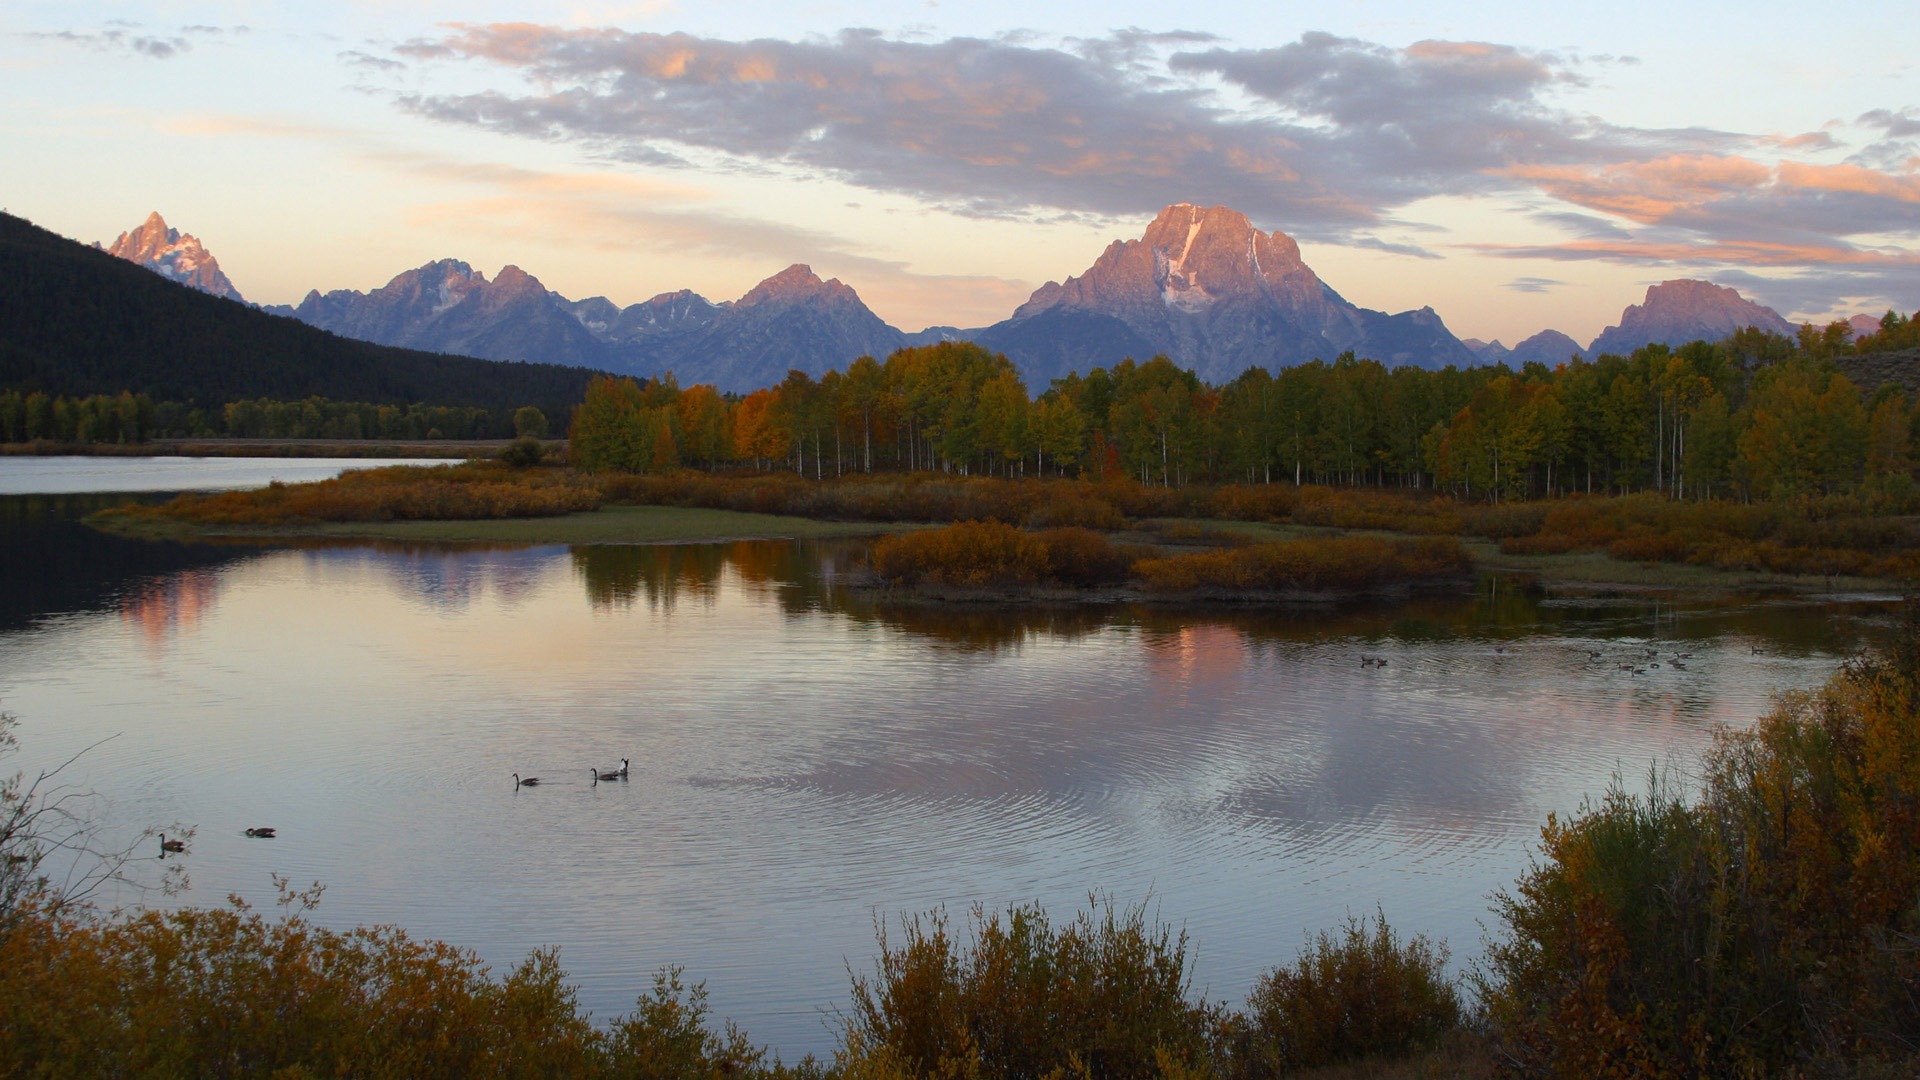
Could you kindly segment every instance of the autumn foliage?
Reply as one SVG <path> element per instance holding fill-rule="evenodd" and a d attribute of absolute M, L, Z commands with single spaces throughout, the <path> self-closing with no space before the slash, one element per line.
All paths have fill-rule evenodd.
<path fill-rule="evenodd" d="M 275 484 L 261 489 L 180 496 L 163 504 L 125 506 L 114 513 L 129 521 L 172 521 L 211 527 L 271 527 L 323 522 L 486 519 L 547 516 L 594 509 L 603 501 L 599 489 L 563 471 L 535 469 L 511 469 L 491 461 L 452 466 L 403 466 L 351 471 L 331 480 L 300 484 Z"/>
<path fill-rule="evenodd" d="M 1904 1064 L 1885 1073 L 1909 1075 L 1920 1059 L 1912 1034 L 1920 1029 L 1920 657 L 1920 627 L 1911 626 L 1888 655 L 1855 661 L 1818 693 L 1788 696 L 1751 731 L 1724 734 L 1709 757 L 1698 801 L 1683 800 L 1656 776 L 1644 795 L 1615 790 L 1569 819 L 1551 818 L 1543 831 L 1541 860 L 1498 905 L 1506 933 L 1490 950 L 1483 991 L 1497 1032 L 1528 1071 L 1561 1076 L 1718 1075 L 1821 1075 L 1875 1061 Z"/>
<path fill-rule="evenodd" d="M 1388 539 L 1346 536 L 1279 541 L 1234 548 L 1145 559 L 1136 563 L 1132 571 L 1147 589 L 1160 592 L 1217 591 L 1339 591 L 1456 581 L 1472 571 L 1472 560 L 1455 538 Z"/>

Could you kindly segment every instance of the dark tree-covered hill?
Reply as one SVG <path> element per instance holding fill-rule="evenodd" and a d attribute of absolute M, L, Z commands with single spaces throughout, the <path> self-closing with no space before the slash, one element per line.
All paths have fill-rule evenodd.
<path fill-rule="evenodd" d="M 559 365 L 492 361 L 393 348 L 343 338 L 296 321 L 187 288 L 140 267 L 5 214 L 0 214 L 0 389 L 40 390 L 55 395 L 144 393 L 155 399 L 216 408 L 229 401 L 254 398 L 301 399 L 313 396 L 380 404 L 423 403 L 507 410 L 531 403 L 560 418 L 582 399 L 593 370 Z"/>

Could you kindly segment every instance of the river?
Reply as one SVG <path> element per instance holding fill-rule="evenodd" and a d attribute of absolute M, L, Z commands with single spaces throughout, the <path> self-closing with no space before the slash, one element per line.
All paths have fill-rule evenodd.
<path fill-rule="evenodd" d="M 271 906 L 271 873 L 327 886 L 315 918 L 332 926 L 388 922 L 471 949 L 501 969 L 550 944 L 597 1017 L 626 1012 L 664 964 L 708 985 L 714 1010 L 788 1058 L 831 1051 L 850 973 L 872 972 L 876 923 L 943 905 L 955 914 L 1037 899 L 1064 918 L 1094 894 L 1149 907 L 1191 937 L 1197 993 L 1236 1002 L 1263 970 L 1293 958 L 1307 933 L 1379 908 L 1400 931 L 1447 939 L 1459 964 L 1479 954 L 1491 896 L 1524 869 L 1547 812 L 1573 810 L 1621 773 L 1636 788 L 1656 762 L 1684 783 L 1717 724 L 1748 724 L 1778 691 L 1818 686 L 1847 656 L 1888 633 L 1892 609 L 1880 601 L 1542 596 L 1489 579 L 1471 597 L 1341 609 L 1222 613 L 1127 608 L 1026 612 L 876 608 L 838 586 L 858 542 L 466 549 L 362 545 L 196 545 L 123 540 L 89 531 L 76 519 L 111 496 L 48 493 L 0 497 L 0 708 L 19 718 L 19 766 L 32 772 L 81 753 L 64 775 L 112 836 L 191 825 L 188 893 L 151 903 L 219 904 L 229 892 Z M 629 780 L 593 783 L 588 770 L 632 759 Z M 277 840 L 244 837 L 257 824 L 276 827 Z"/>

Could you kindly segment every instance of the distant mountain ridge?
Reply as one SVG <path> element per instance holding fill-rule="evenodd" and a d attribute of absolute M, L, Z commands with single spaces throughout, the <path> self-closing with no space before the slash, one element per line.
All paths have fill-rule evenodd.
<path fill-rule="evenodd" d="M 940 325 L 909 335 L 883 322 L 848 285 L 796 263 L 759 283 L 737 300 L 716 302 L 681 288 L 622 308 L 603 296 L 571 301 L 510 264 L 492 280 L 460 259 L 441 259 L 402 273 L 373 291 L 309 292 L 299 304 L 265 308 L 348 337 L 399 347 L 507 360 L 534 360 L 651 376 L 672 370 L 683 384 L 711 383 L 725 390 L 746 391 L 779 383 L 792 368 L 817 377 L 866 354 L 882 358 L 901 347 L 967 339 L 1009 356 L 1035 388 L 1065 374 L 1163 353 L 1208 381 L 1223 384 L 1255 364 L 1272 369 L 1349 352 L 1394 366 L 1557 363 L 1607 352 L 1626 354 L 1643 345 L 1720 339 L 1747 325 L 1790 335 L 1797 329 L 1776 312 L 1707 281 L 1660 282 L 1585 348 L 1558 330 L 1543 330 L 1510 348 L 1499 342 L 1460 341 L 1430 306 L 1393 314 L 1353 306 L 1304 263 L 1297 243 L 1281 232 L 1262 233 L 1236 210 L 1181 203 L 1162 209 L 1137 240 L 1115 240 L 1082 274 L 1042 285 L 1008 319 L 974 331 Z M 158 213 L 114 243 L 112 253 L 214 294 L 240 298 L 199 241 L 168 228 Z"/>
<path fill-rule="evenodd" d="M 404 347 L 454 352 L 501 360 L 529 358 L 650 375 L 673 371 L 683 383 L 710 383 L 727 390 L 745 391 L 780 382 L 792 368 L 817 376 L 845 366 L 862 355 L 885 356 L 909 343 L 909 337 L 873 315 L 852 288 L 836 279 L 822 280 L 806 265 L 796 264 L 761 282 L 737 301 L 716 303 L 687 290 L 665 293 L 622 309 L 602 296 L 576 301 L 546 289 L 537 279 L 510 264 L 493 280 L 459 260 L 443 259 L 401 274 L 369 293 L 347 290 L 309 293 L 298 306 L 267 308 L 342 335 Z"/>
<path fill-rule="evenodd" d="M 1619 323 L 1602 331 L 1587 348 L 1588 356 L 1610 353 L 1625 355 L 1646 344 L 1682 345 L 1697 340 L 1718 341 L 1748 327 L 1793 336 L 1798 328 L 1770 308 L 1744 299 L 1736 290 L 1704 281 L 1683 279 L 1665 281 L 1649 287 L 1643 303 L 1626 307 Z"/>
<path fill-rule="evenodd" d="M 536 363 L 505 363 L 400 349 L 346 338 L 166 279 L 101 250 L 57 235 L 10 214 L 0 216 L 0 386 L 70 396 L 132 392 L 209 409 L 250 397 L 296 400 L 312 396 L 374 404 L 475 406 L 503 414 L 525 405 L 537 405 L 556 422 L 564 422 L 594 373 L 588 369 Z"/>

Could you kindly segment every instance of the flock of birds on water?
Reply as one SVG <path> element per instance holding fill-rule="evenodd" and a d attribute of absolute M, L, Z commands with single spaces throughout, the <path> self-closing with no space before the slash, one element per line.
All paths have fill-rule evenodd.
<path fill-rule="evenodd" d="M 600 781 L 629 780 L 630 764 L 629 759 L 623 757 L 618 768 L 605 769 L 595 766 L 589 768 L 592 775 L 592 785 L 597 785 Z M 515 790 L 524 787 L 539 786 L 542 782 L 539 777 L 522 777 L 517 772 L 512 774 L 515 782 Z"/>
<path fill-rule="evenodd" d="M 593 786 L 602 781 L 627 781 L 630 775 L 630 760 L 622 757 L 618 768 L 590 767 Z M 183 854 L 187 852 L 186 840 L 177 837 L 170 840 L 163 831 L 158 836 L 162 859 L 171 854 Z M 248 838 L 273 839 L 277 836 L 277 827 L 256 826 L 245 828 L 242 833 Z M 524 787 L 539 786 L 542 782 L 538 776 L 521 777 L 517 772 L 513 774 L 515 792 Z M 22 861 L 25 857 L 8 856 L 10 860 Z"/>
<path fill-rule="evenodd" d="M 1604 650 L 1588 649 L 1586 653 L 1590 664 L 1613 663 L 1617 669 L 1637 676 L 1647 674 L 1649 670 L 1660 669 L 1664 665 L 1670 669 L 1684 672 L 1689 670 L 1685 662 L 1694 658 L 1692 652 L 1670 651 L 1664 654 L 1655 646 L 1635 646 L 1626 653 L 1624 659 L 1617 652 L 1611 659 Z M 1362 667 L 1388 667 L 1390 658 L 1362 652 L 1359 659 Z M 1518 651 L 1504 645 L 1495 645 L 1493 651 L 1497 654 L 1510 654 Z M 1768 650 L 1756 645 L 1751 647 L 1752 655 L 1766 655 Z"/>

